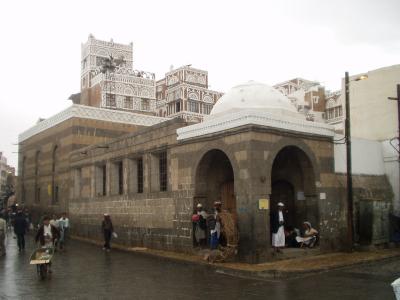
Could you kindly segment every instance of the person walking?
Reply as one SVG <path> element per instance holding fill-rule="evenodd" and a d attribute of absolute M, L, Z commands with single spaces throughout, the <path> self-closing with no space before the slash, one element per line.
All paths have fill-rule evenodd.
<path fill-rule="evenodd" d="M 23 213 L 25 217 L 27 224 L 27 232 L 32 229 L 32 224 L 31 226 L 32 219 L 31 221 L 31 216 L 28 209 L 26 208 L 25 208 Z"/>
<path fill-rule="evenodd" d="M 0 216 L 0 257 L 5 255 L 6 254 L 5 241 L 6 232 L 7 228 L 7 224 L 5 219 L 3 219 L 3 216 Z"/>
<path fill-rule="evenodd" d="M 67 238 L 68 240 L 68 235 L 70 226 L 70 222 L 66 212 L 64 212 L 59 220 L 63 222 L 64 234 L 64 239 L 63 237 L 64 242 L 64 246 L 65 245 Z"/>
<path fill-rule="evenodd" d="M 285 244 L 284 219 L 283 211 L 284 205 L 281 201 L 277 205 L 277 210 L 273 211 L 271 214 L 271 223 L 272 241 L 272 245 L 276 253 L 277 252 L 282 253 L 282 248 L 284 248 Z"/>
<path fill-rule="evenodd" d="M 41 243 L 39 244 L 43 247 L 52 247 L 55 243 L 56 240 L 59 239 L 59 230 L 54 226 L 50 224 L 50 219 L 48 216 L 44 216 L 42 225 L 39 228 L 35 237 L 35 241 Z"/>
<path fill-rule="evenodd" d="M 101 226 L 104 238 L 104 243 L 103 250 L 106 250 L 108 253 L 111 249 L 111 238 L 114 231 L 112 222 L 110 217 L 109 214 L 105 213 L 104 216 L 104 218 Z"/>
<path fill-rule="evenodd" d="M 41 226 L 39 228 L 35 237 L 35 241 L 40 243 L 40 245 L 44 248 L 51 247 L 55 247 L 56 243 L 60 236 L 59 231 L 56 227 L 50 224 L 50 219 L 48 216 L 44 216 L 43 219 Z M 52 263 L 50 261 L 48 265 L 49 267 L 48 273 L 52 273 L 51 267 Z"/>
<path fill-rule="evenodd" d="M 60 232 L 60 240 L 58 242 L 58 246 L 60 250 L 64 250 L 65 242 L 65 230 L 66 220 L 61 217 L 58 221 L 58 229 Z"/>
<path fill-rule="evenodd" d="M 17 237 L 17 241 L 18 247 L 19 252 L 25 250 L 25 235 L 28 229 L 28 224 L 24 215 L 22 209 L 18 209 L 17 214 L 14 219 L 14 232 Z"/>

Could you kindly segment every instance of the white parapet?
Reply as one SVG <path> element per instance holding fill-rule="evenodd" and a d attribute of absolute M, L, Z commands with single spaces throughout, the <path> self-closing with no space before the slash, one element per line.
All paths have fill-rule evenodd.
<path fill-rule="evenodd" d="M 72 118 L 80 118 L 98 120 L 111 122 L 144 126 L 150 126 L 169 120 L 169 118 L 166 118 L 141 114 L 129 112 L 92 107 L 88 106 L 74 104 L 66 109 L 56 114 L 51 117 L 40 122 L 34 126 L 23 132 L 19 136 L 19 143 L 60 123 Z"/>

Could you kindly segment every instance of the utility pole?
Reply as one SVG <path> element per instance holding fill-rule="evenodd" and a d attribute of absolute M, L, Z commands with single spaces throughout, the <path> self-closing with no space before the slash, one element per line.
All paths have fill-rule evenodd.
<path fill-rule="evenodd" d="M 397 150 L 399 155 L 398 159 L 399 165 L 399 173 L 400 171 L 400 84 L 397 84 L 397 97 L 388 97 L 389 100 L 393 100 L 397 101 L 398 115 L 398 149 L 395 150 Z M 400 184 L 399 185 L 400 187 Z"/>
<path fill-rule="evenodd" d="M 349 73 L 345 71 L 345 105 L 346 109 L 345 130 L 346 152 L 346 160 L 347 182 L 347 223 L 348 229 L 347 234 L 349 251 L 352 251 L 353 247 L 354 236 L 353 213 L 353 198 L 352 175 L 351 140 L 350 108 L 349 85 Z"/>

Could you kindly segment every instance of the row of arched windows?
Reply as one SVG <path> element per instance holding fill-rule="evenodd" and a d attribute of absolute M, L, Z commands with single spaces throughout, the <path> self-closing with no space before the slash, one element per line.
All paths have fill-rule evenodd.
<path fill-rule="evenodd" d="M 58 149 L 59 147 L 57 145 L 53 147 L 52 154 L 52 158 L 51 181 L 51 196 L 52 204 L 58 203 L 58 198 L 59 190 L 57 181 L 56 176 L 58 172 L 57 167 L 58 169 L 57 161 Z M 39 182 L 40 170 L 39 170 L 41 158 L 41 151 L 37 150 L 35 154 L 34 163 L 34 199 L 35 203 L 40 203 L 41 192 L 41 188 Z M 26 171 L 26 156 L 24 156 L 22 161 L 21 176 L 22 180 L 21 192 L 22 202 L 25 203 L 26 199 L 25 187 Z"/>

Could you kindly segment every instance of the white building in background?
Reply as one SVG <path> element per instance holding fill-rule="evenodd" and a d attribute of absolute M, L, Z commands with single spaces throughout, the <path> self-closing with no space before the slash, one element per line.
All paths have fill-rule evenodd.
<path fill-rule="evenodd" d="M 340 91 L 327 92 L 325 98 L 326 100 L 325 115 L 326 122 L 334 127 L 336 132 L 344 133 L 344 103 L 342 91 L 338 90 Z"/>
<path fill-rule="evenodd" d="M 393 208 L 396 214 L 400 216 L 400 190 L 399 181 L 400 177 L 399 158 L 398 124 L 397 101 L 388 100 L 388 97 L 396 97 L 396 92 L 397 84 L 400 84 L 400 65 L 394 65 L 350 76 L 350 86 L 349 90 L 350 102 L 351 136 L 356 139 L 362 139 L 379 142 L 382 148 L 382 159 L 385 172 L 392 186 L 394 194 L 394 199 Z M 369 77 L 365 80 L 355 81 L 353 80 L 365 74 Z M 344 98 L 344 79 L 342 82 L 342 94 Z M 344 101 L 340 101 L 344 107 Z M 366 146 L 363 151 L 367 152 Z"/>
<path fill-rule="evenodd" d="M 208 85 L 208 71 L 193 68 L 189 65 L 170 70 L 163 79 L 156 81 L 154 73 L 135 70 L 133 66 L 133 43 L 127 44 L 122 44 L 112 41 L 104 41 L 96 39 L 93 35 L 89 35 L 87 42 L 81 45 L 81 92 L 70 96 L 73 103 L 94 107 L 125 111 L 171 118 L 178 117 L 193 122 L 199 122 L 203 120 L 204 116 L 209 114 L 215 103 L 222 95 L 222 93 L 209 90 Z"/>
<path fill-rule="evenodd" d="M 210 90 L 208 83 L 208 72 L 204 70 L 196 69 L 188 65 L 172 70 L 165 74 L 165 78 L 157 81 L 157 93 L 156 91 L 157 105 L 156 112 L 159 117 L 178 117 L 190 122 L 201 122 L 205 116 L 209 115 L 214 105 L 223 94 L 220 92 Z"/>
<path fill-rule="evenodd" d="M 394 65 L 350 76 L 350 83 L 351 134 L 353 141 L 353 174 L 380 175 L 383 171 L 387 176 L 392 186 L 394 194 L 393 208 L 396 214 L 400 216 L 400 181 L 398 127 L 397 102 L 388 100 L 388 97 L 396 97 L 396 87 L 400 82 L 400 65 Z M 326 91 L 318 82 L 306 80 L 301 78 L 296 78 L 273 86 L 280 91 L 290 99 L 299 112 L 306 114 L 308 120 L 319 120 L 323 118 L 325 122 L 333 126 L 337 134 L 344 134 L 345 108 L 345 100 L 344 79 L 342 79 L 342 89 L 334 92 Z M 336 146 L 335 161 L 338 172 L 345 172 L 345 149 L 343 145 Z M 368 75 L 367 80 L 354 81 L 362 75 Z M 377 150 L 377 144 L 381 149 Z"/>
<path fill-rule="evenodd" d="M 289 98 L 298 111 L 306 115 L 307 120 L 323 122 L 325 117 L 325 89 L 319 82 L 307 80 L 302 78 L 296 78 L 274 85 L 273 87 Z"/>
<path fill-rule="evenodd" d="M 0 152 L 0 194 L 6 190 L 7 180 L 8 175 L 12 175 L 15 176 L 15 168 L 12 167 L 7 164 L 7 158 L 2 154 L 4 153 Z"/>

